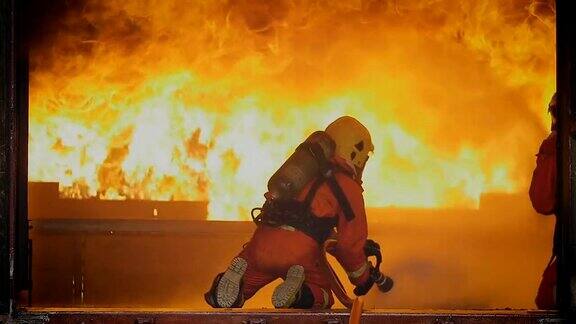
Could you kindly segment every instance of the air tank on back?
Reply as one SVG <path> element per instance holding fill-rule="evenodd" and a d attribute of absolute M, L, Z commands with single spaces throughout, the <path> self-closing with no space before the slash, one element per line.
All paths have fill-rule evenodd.
<path fill-rule="evenodd" d="M 317 143 L 321 149 L 325 159 L 329 161 L 335 153 L 335 143 L 329 135 L 323 131 L 316 131 L 309 136 L 304 142 L 297 147 L 295 151 L 285 162 L 272 176 L 268 182 L 268 192 L 265 198 L 281 201 L 296 198 L 300 191 L 313 179 L 320 175 L 320 167 L 308 144 Z"/>

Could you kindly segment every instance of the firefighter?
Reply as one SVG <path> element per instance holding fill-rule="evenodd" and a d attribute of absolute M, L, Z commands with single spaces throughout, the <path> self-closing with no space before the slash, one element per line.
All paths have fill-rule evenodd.
<path fill-rule="evenodd" d="M 557 186 L 556 182 L 557 172 L 557 141 L 556 126 L 557 112 L 556 95 L 555 93 L 549 104 L 548 110 L 552 118 L 551 132 L 547 138 L 542 142 L 537 156 L 536 167 L 533 173 L 529 192 L 531 201 L 534 208 L 538 213 L 545 215 L 554 215 L 556 211 L 556 190 Z M 555 308 L 555 293 L 557 280 L 556 265 L 556 257 L 558 253 L 560 234 L 557 220 L 554 233 L 552 256 L 542 276 L 535 301 L 536 304 L 539 309 L 551 309 Z"/>
<path fill-rule="evenodd" d="M 367 238 L 367 227 L 361 178 L 366 162 L 374 148 L 369 132 L 358 120 L 345 115 L 331 123 L 320 136 L 326 136 L 335 145 L 333 155 L 323 163 L 319 161 L 320 174 L 310 179 L 295 196 L 294 202 L 277 203 L 269 187 L 264 204 L 255 220 L 258 225 L 251 239 L 233 260 L 226 271 L 216 276 L 211 288 L 205 295 L 206 302 L 213 307 L 240 307 L 260 289 L 279 277 L 284 281 L 274 289 L 271 302 L 277 308 L 330 308 L 334 302 L 326 270 L 320 261 L 323 241 L 337 234 L 338 242 L 335 249 L 330 252 L 346 270 L 349 280 L 356 286 L 355 293 L 359 295 L 366 294 L 374 282 L 373 275 L 375 269 L 367 259 L 364 249 Z M 290 157 L 277 173 L 290 171 L 301 162 Z M 299 147 L 295 152 L 313 152 Z"/>

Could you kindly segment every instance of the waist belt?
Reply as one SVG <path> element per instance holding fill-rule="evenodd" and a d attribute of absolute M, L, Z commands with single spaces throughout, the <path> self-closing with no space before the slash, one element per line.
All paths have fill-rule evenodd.
<path fill-rule="evenodd" d="M 256 208 L 252 209 L 252 216 L 253 220 L 257 225 L 264 224 L 276 227 L 283 225 L 287 225 L 303 232 L 316 240 L 319 244 L 323 244 L 330 235 L 334 227 L 338 224 L 338 220 L 337 216 L 329 217 L 318 217 L 311 212 L 311 203 L 319 187 L 325 182 L 327 183 L 339 204 L 347 221 L 351 221 L 355 216 L 346 196 L 336 180 L 335 173 L 336 169 L 323 159 L 316 156 L 321 156 L 317 151 L 321 149 L 318 147 L 312 147 L 312 151 L 320 164 L 321 175 L 313 184 L 303 202 L 292 199 L 283 200 L 281 199 L 267 200 L 261 208 Z M 261 212 L 255 216 L 255 211 Z"/>
<path fill-rule="evenodd" d="M 320 244 L 323 244 L 330 235 L 337 222 L 336 217 L 318 217 L 306 211 L 298 210 L 299 208 L 280 208 L 276 206 L 271 206 L 266 204 L 261 208 L 256 208 L 252 211 L 259 210 L 260 214 L 252 218 L 257 225 L 263 224 L 274 227 L 289 226 L 304 233 L 312 238 Z M 299 202 L 293 202 L 295 206 Z"/>
<path fill-rule="evenodd" d="M 303 202 L 292 199 L 283 201 L 279 200 L 266 201 L 261 208 L 253 208 L 252 213 L 253 221 L 258 225 L 263 224 L 275 227 L 285 225 L 290 226 L 308 235 L 320 244 L 323 244 L 330 235 L 333 229 L 337 224 L 337 217 L 318 217 L 310 211 L 310 204 L 317 190 L 322 183 L 322 179 L 318 179 L 313 185 L 308 193 L 306 198 Z M 261 213 L 255 215 L 256 210 Z"/>

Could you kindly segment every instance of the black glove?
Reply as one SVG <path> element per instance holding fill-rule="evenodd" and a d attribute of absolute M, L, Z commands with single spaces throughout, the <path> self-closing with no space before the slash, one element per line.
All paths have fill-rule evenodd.
<path fill-rule="evenodd" d="M 376 268 L 369 262 L 369 277 L 366 282 L 362 285 L 357 286 L 354 290 L 355 295 L 360 296 L 367 294 L 374 284 L 377 279 L 382 279 L 382 274 L 380 273 L 379 266 L 382 260 L 382 258 L 379 244 L 373 240 L 367 239 L 364 246 L 364 252 L 366 257 L 375 256 L 377 260 Z"/>
<path fill-rule="evenodd" d="M 379 274 L 379 270 L 373 267 L 371 263 L 368 263 L 369 267 L 368 272 L 369 270 L 369 276 L 365 283 L 361 285 L 356 286 L 354 289 L 354 294 L 357 296 L 362 296 L 367 294 L 374 284 L 376 278 L 378 278 Z"/>
<path fill-rule="evenodd" d="M 367 239 L 365 243 L 364 250 L 366 257 L 372 256 L 381 255 L 380 249 L 380 245 L 378 243 L 371 239 Z"/>

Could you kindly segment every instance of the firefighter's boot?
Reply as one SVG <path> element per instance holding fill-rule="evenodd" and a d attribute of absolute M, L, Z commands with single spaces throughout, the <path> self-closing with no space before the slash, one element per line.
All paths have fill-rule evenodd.
<path fill-rule="evenodd" d="M 304 269 L 301 265 L 295 265 L 290 267 L 287 273 L 286 278 L 283 283 L 276 287 L 272 296 L 272 303 L 277 308 L 311 308 L 314 302 L 314 298 L 310 289 L 304 282 L 305 278 Z"/>
<path fill-rule="evenodd" d="M 218 275 L 215 279 L 210 290 L 205 295 L 205 299 L 208 304 L 215 308 L 240 308 L 244 303 L 244 298 L 242 294 L 242 278 L 246 270 L 248 265 L 246 260 L 237 256 L 231 263 L 225 272 Z"/>

